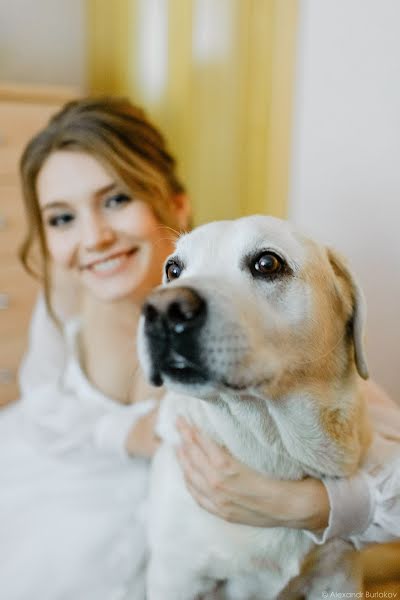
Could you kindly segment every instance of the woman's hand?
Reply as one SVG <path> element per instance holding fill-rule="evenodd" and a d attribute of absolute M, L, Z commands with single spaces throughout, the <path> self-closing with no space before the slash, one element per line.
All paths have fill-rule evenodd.
<path fill-rule="evenodd" d="M 159 407 L 158 406 L 137 421 L 128 434 L 125 445 L 127 451 L 129 455 L 133 456 L 152 457 L 156 450 L 160 442 L 160 441 L 155 432 L 155 427 L 157 419 Z"/>
<path fill-rule="evenodd" d="M 231 455 L 226 449 L 219 446 L 212 440 L 188 424 L 182 417 L 177 420 L 177 426 L 182 438 L 182 444 L 177 450 L 177 456 L 181 466 L 188 489 L 198 504 L 208 511 L 225 520 L 253 526 L 268 527 L 281 526 L 302 529 L 324 529 L 328 523 L 330 507 L 327 492 L 321 481 L 309 478 L 299 481 L 281 481 L 273 479 L 245 465 Z"/>

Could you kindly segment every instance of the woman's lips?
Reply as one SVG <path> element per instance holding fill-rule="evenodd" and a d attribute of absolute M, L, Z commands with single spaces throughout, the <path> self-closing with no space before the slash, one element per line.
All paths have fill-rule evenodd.
<path fill-rule="evenodd" d="M 139 249 L 135 247 L 133 249 L 115 254 L 111 255 L 111 256 L 101 260 L 96 261 L 92 263 L 81 268 L 81 270 L 89 271 L 97 275 L 104 276 L 113 275 L 115 274 L 125 267 L 126 264 L 129 258 Z"/>

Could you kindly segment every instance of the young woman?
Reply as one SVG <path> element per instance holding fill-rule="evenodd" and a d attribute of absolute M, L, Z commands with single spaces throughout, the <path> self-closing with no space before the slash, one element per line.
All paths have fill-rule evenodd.
<path fill-rule="evenodd" d="M 174 161 L 165 146 L 163 138 L 141 111 L 123 100 L 84 100 L 67 105 L 28 145 L 20 163 L 29 232 L 21 257 L 29 267 L 39 248 L 44 294 L 36 306 L 32 321 L 29 347 L 20 373 L 22 400 L 6 411 L 0 420 L 0 487 L 0 590 L 6 600 L 24 600 L 33 596 L 45 600 L 110 600 L 115 598 L 144 599 L 145 532 L 144 520 L 148 458 L 155 448 L 153 429 L 157 396 L 137 374 L 135 331 L 142 301 L 148 292 L 160 281 L 163 259 L 172 250 L 175 233 L 188 225 L 188 210 L 183 188 L 176 175 Z M 66 303 L 53 273 L 54 267 L 62 271 L 64 289 L 73 286 Z"/>
<path fill-rule="evenodd" d="M 7 600 L 23 600 L 33 595 L 44 600 L 144 598 L 146 484 L 148 461 L 156 446 L 153 431 L 158 399 L 137 370 L 135 335 L 142 300 L 160 280 L 163 261 L 172 249 L 175 234 L 189 225 L 188 202 L 175 172 L 175 165 L 162 137 L 141 111 L 122 99 L 89 99 L 69 103 L 28 146 L 20 163 L 29 229 L 22 255 L 25 264 L 30 267 L 32 251 L 39 247 L 44 294 L 39 300 L 32 319 L 30 345 L 21 370 L 22 400 L 6 411 L 0 420 L 2 450 L 0 459 L 0 527 L 0 586 Z M 276 482 L 247 468 L 182 422 L 179 426 L 185 441 L 179 455 L 190 490 L 201 504 L 221 517 L 262 526 L 283 526 L 309 529 L 316 539 L 337 533 L 347 537 L 354 533 L 353 510 L 340 493 L 332 494 L 335 483 L 308 479 L 301 482 Z M 341 486 L 362 501 L 376 492 L 377 502 L 369 508 L 376 521 L 382 513 L 389 518 L 393 513 L 384 490 L 382 468 L 366 488 L 357 482 L 366 480 L 364 473 Z M 337 518 L 343 506 L 350 518 Z M 57 279 L 60 271 L 65 280 L 63 289 Z M 391 537 L 388 527 L 382 537 Z M 358 523 L 358 534 L 366 523 Z M 332 519 L 342 525 L 332 527 Z M 388 472 L 393 482 L 394 470 Z"/>

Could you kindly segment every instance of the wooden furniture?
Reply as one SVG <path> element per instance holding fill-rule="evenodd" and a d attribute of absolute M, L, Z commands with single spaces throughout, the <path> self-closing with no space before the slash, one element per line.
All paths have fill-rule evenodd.
<path fill-rule="evenodd" d="M 33 135 L 45 125 L 49 118 L 66 101 L 77 95 L 70 89 L 55 87 L 37 87 L 19 86 L 0 83 L 0 407 L 18 398 L 17 374 L 19 365 L 25 349 L 30 316 L 38 285 L 23 269 L 18 258 L 18 251 L 25 234 L 25 221 L 19 181 L 18 168 L 19 159 L 26 144 Z"/>
<path fill-rule="evenodd" d="M 397 597 L 400 597 L 400 541 L 390 543 L 371 546 L 366 549 L 362 552 L 362 557 L 364 576 L 365 591 L 369 593 L 371 598 L 384 597 L 377 594 L 375 596 L 371 595 L 376 592 L 397 592 Z M 385 597 L 395 597 L 395 595 Z"/>

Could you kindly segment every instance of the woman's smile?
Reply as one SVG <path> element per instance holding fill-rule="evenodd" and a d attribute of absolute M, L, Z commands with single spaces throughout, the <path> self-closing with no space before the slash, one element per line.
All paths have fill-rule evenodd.
<path fill-rule="evenodd" d="M 115 253 L 109 256 L 92 262 L 81 267 L 80 270 L 86 270 L 100 277 L 109 277 L 118 274 L 130 265 L 130 259 L 136 254 L 139 249 L 137 246 L 132 249 Z"/>
<path fill-rule="evenodd" d="M 46 160 L 39 173 L 37 187 L 46 233 L 46 242 L 52 261 L 64 268 L 77 270 L 86 289 L 99 299 L 111 301 L 127 298 L 139 302 L 160 282 L 163 260 L 172 251 L 173 241 L 165 235 L 165 229 L 149 204 L 124 190 L 121 183 L 94 157 L 84 152 L 73 152 L 65 150 L 52 153 Z"/>

